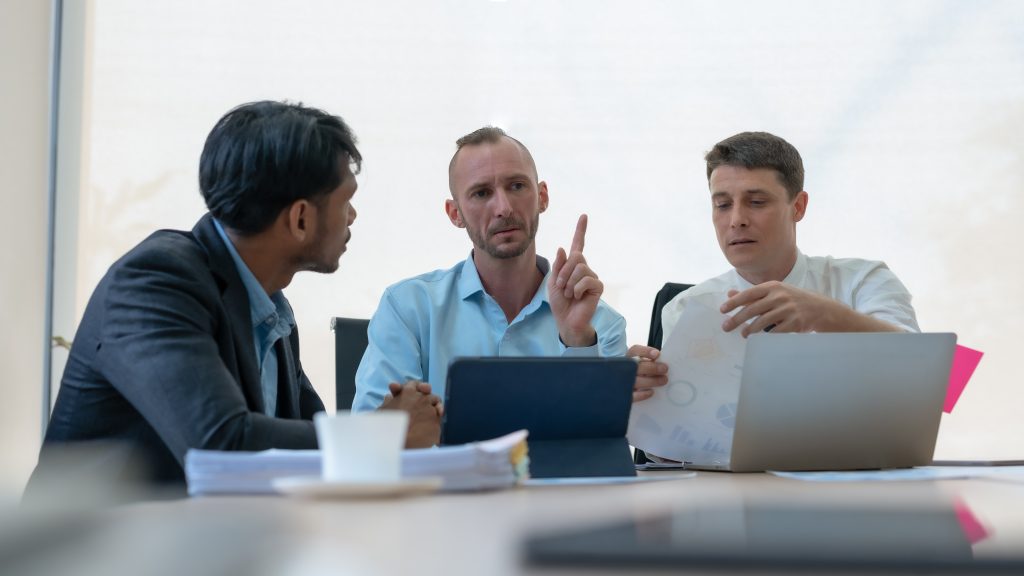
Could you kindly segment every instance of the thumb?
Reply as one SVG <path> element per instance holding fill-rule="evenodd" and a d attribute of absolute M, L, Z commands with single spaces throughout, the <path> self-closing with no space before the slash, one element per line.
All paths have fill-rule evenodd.
<path fill-rule="evenodd" d="M 567 260 L 567 255 L 563 248 L 559 248 L 556 254 L 556 256 L 551 268 L 548 282 L 549 286 L 549 294 L 553 291 L 552 287 L 557 287 L 557 283 L 556 280 L 558 277 Z"/>

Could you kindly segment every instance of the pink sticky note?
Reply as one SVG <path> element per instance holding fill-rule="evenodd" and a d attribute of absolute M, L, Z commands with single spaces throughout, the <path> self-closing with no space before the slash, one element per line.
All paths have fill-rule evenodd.
<path fill-rule="evenodd" d="M 962 501 L 957 500 L 954 504 L 954 511 L 961 528 L 971 545 L 983 540 L 989 536 L 989 532 L 985 527 L 974 515 L 969 507 Z"/>
<path fill-rule="evenodd" d="M 980 361 L 984 353 L 958 344 L 954 354 L 946 398 L 943 410 L 950 414 Z"/>

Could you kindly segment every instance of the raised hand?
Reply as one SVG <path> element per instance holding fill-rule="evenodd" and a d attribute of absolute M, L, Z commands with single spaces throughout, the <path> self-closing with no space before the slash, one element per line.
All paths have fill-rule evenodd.
<path fill-rule="evenodd" d="M 570 347 L 584 347 L 596 344 L 598 336 L 590 323 L 603 290 L 603 284 L 589 267 L 583 255 L 587 225 L 587 215 L 580 215 L 568 256 L 562 247 L 558 249 L 548 280 L 548 288 L 549 302 L 563 343 Z"/>

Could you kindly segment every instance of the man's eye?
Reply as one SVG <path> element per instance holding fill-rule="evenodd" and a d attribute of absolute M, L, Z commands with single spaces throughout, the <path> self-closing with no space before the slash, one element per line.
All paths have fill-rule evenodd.
<path fill-rule="evenodd" d="M 730 205 L 731 204 L 727 204 L 723 203 L 724 204 L 715 204 L 714 208 L 720 210 L 727 209 Z"/>
<path fill-rule="evenodd" d="M 753 206 L 763 206 L 767 204 L 767 202 L 763 200 L 753 200 L 749 203 Z"/>
<path fill-rule="evenodd" d="M 525 183 L 519 182 L 514 182 L 516 183 L 512 183 L 511 188 L 512 190 L 517 191 L 521 190 L 525 188 Z"/>

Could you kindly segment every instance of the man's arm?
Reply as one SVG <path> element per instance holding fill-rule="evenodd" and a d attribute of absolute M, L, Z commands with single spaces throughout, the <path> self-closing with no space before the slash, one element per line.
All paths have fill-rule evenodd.
<path fill-rule="evenodd" d="M 356 391 L 352 407 L 354 411 L 367 411 L 379 409 L 389 393 L 389 384 L 428 380 L 423 367 L 424 352 L 417 335 L 403 319 L 390 288 L 384 294 L 377 310 L 371 319 L 368 329 L 368 345 L 355 375 Z"/>
<path fill-rule="evenodd" d="M 912 297 L 908 290 L 892 271 L 883 262 L 875 262 L 860 281 L 856 283 L 853 306 L 858 312 L 889 323 L 906 332 L 920 332 L 915 311 L 912 305 Z"/>
<path fill-rule="evenodd" d="M 395 298 L 390 289 L 386 292 L 368 327 L 368 346 L 356 373 L 356 393 L 353 405 L 354 411 L 366 411 L 380 409 L 402 409 L 409 413 L 409 427 L 406 439 L 406 448 L 420 448 L 433 446 L 439 442 L 440 432 L 440 420 L 443 410 L 439 397 L 433 394 L 430 385 L 423 381 L 422 352 L 419 339 L 402 317 L 399 306 L 395 302 Z"/>
<path fill-rule="evenodd" d="M 906 331 L 905 327 L 858 311 L 839 301 L 780 282 L 774 281 L 758 285 L 743 291 L 730 290 L 728 294 L 729 298 L 720 308 L 721 312 L 727 314 L 739 308 L 738 312 L 723 322 L 722 329 L 729 332 L 743 325 L 741 334 L 745 337 L 760 331 L 785 332 L 875 332 Z"/>
<path fill-rule="evenodd" d="M 105 314 L 96 353 L 97 368 L 155 430 L 181 464 L 188 448 L 231 450 L 258 450 L 270 448 L 312 448 L 316 446 L 315 432 L 310 421 L 272 418 L 249 410 L 241 386 L 225 363 L 225 357 L 236 363 L 241 350 L 222 350 L 215 335 L 229 333 L 220 324 L 227 321 L 218 287 L 200 261 L 172 250 L 164 252 L 152 250 L 125 261 L 115 269 L 103 303 Z"/>

